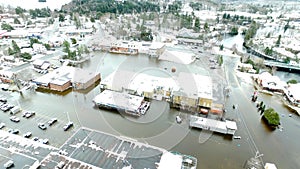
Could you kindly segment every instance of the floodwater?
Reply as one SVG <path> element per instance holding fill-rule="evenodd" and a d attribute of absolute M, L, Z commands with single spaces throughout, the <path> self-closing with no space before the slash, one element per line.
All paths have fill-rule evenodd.
<path fill-rule="evenodd" d="M 148 144 L 194 156 L 198 158 L 198 168 L 205 169 L 227 168 L 236 169 L 242 168 L 246 160 L 254 156 L 257 150 L 263 154 L 263 160 L 266 162 L 273 162 L 280 168 L 300 168 L 299 155 L 300 150 L 297 141 L 300 137 L 299 130 L 299 117 L 294 114 L 289 118 L 290 111 L 280 103 L 280 97 L 261 94 L 259 96 L 259 101 L 263 100 L 268 107 L 272 107 L 281 114 L 282 130 L 270 131 L 264 123 L 260 120 L 260 116 L 256 109 L 255 104 L 250 101 L 250 97 L 254 89 L 252 86 L 237 79 L 234 74 L 233 70 L 234 64 L 239 58 L 225 58 L 225 61 L 228 78 L 232 93 L 228 99 L 226 105 L 227 112 L 226 117 L 237 119 L 238 129 L 237 134 L 243 138 L 239 140 L 233 140 L 229 137 L 222 135 L 188 128 L 188 114 L 170 108 L 167 102 L 152 101 L 151 106 L 146 115 L 138 118 L 121 115 L 116 111 L 102 110 L 94 106 L 92 100 L 100 91 L 99 85 L 85 91 L 78 92 L 70 90 L 63 95 L 52 93 L 27 91 L 21 96 L 17 93 L 10 94 L 10 100 L 16 102 L 24 109 L 33 109 L 40 112 L 46 112 L 44 116 L 59 116 L 59 120 L 64 121 L 68 119 L 75 122 L 76 128 L 82 126 L 113 134 L 132 138 Z M 184 65 L 162 61 L 158 61 L 145 55 L 133 56 L 115 55 L 107 53 L 95 52 L 91 60 L 79 66 L 87 69 L 100 72 L 103 79 L 115 70 L 126 70 L 145 73 L 157 76 L 170 77 L 176 76 L 180 72 L 197 72 L 201 74 L 208 74 L 205 70 L 196 66 L 198 64 L 188 65 Z M 56 145 L 62 144 L 70 135 L 50 133 L 55 137 L 55 141 L 60 142 Z M 175 116 L 181 114 L 183 121 L 180 125 L 175 122 Z M 238 109 L 234 111 L 231 107 L 232 104 L 239 104 Z M 176 72 L 172 73 L 170 69 L 176 67 Z"/>

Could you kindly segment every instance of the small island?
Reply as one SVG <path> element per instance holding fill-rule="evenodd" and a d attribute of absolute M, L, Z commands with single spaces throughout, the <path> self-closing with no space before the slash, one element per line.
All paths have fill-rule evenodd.
<path fill-rule="evenodd" d="M 270 109 L 265 110 L 262 117 L 267 123 L 271 128 L 276 129 L 277 126 L 280 125 L 280 118 L 278 114 L 273 108 L 268 108 Z"/>

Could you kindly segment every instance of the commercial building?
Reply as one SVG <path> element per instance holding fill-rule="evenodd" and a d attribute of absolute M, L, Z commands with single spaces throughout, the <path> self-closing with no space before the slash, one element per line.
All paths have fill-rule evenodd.
<path fill-rule="evenodd" d="M 122 41 L 114 43 L 111 44 L 109 52 L 113 53 L 122 54 L 134 55 L 138 54 L 138 50 L 137 45 L 135 42 L 127 41 Z"/>
<path fill-rule="evenodd" d="M 73 87 L 73 89 L 78 90 L 86 89 L 101 79 L 100 74 L 101 73 L 87 71 L 82 69 L 68 66 L 63 66 L 59 68 L 54 70 L 53 71 L 38 78 L 33 80 L 33 81 L 38 87 L 52 90 L 59 91 L 61 92 Z"/>
<path fill-rule="evenodd" d="M 190 127 L 193 127 L 201 129 L 208 130 L 224 134 L 234 135 L 235 131 L 237 130 L 237 126 L 235 121 L 228 121 L 230 120 L 223 121 L 211 119 L 199 117 L 197 116 L 190 116 L 190 121 L 189 123 Z"/>
<path fill-rule="evenodd" d="M 133 95 L 126 93 L 122 92 L 118 92 L 109 90 L 105 90 L 102 92 L 93 99 L 93 101 L 97 106 L 106 108 L 118 110 L 130 115 L 136 116 L 140 116 L 141 114 L 140 108 L 142 107 L 144 101 L 144 97 L 140 96 Z"/>

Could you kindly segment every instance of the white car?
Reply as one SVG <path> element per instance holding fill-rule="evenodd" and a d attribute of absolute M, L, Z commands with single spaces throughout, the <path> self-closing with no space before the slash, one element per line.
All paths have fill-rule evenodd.
<path fill-rule="evenodd" d="M 5 123 L 1 122 L 3 123 L 0 123 L 0 129 L 4 128 L 5 127 Z"/>

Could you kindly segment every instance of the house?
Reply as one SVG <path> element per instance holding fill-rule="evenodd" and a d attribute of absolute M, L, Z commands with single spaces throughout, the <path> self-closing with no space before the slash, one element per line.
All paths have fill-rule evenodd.
<path fill-rule="evenodd" d="M 279 77 L 275 76 L 273 76 L 268 72 L 263 72 L 255 78 L 256 83 L 263 89 L 261 90 L 266 90 L 272 92 L 277 92 L 283 94 L 286 87 L 287 87 L 287 83 L 283 81 L 280 80 Z"/>
<path fill-rule="evenodd" d="M 51 65 L 49 61 L 47 61 L 36 59 L 32 64 L 35 69 L 45 70 L 49 68 Z"/>
<path fill-rule="evenodd" d="M 12 83 L 13 81 L 13 79 L 15 75 L 14 73 L 10 71 L 0 70 L 0 80 L 5 83 Z"/>
<path fill-rule="evenodd" d="M 287 99 L 288 99 L 291 104 L 295 106 L 300 107 L 300 84 L 298 83 L 296 84 L 288 84 L 287 88 L 286 89 L 285 91 L 284 89 L 284 94 Z"/>

